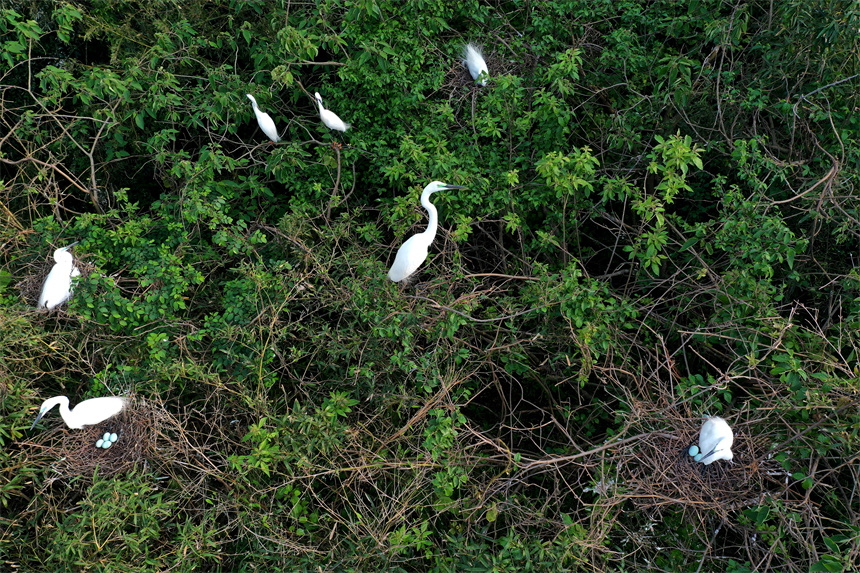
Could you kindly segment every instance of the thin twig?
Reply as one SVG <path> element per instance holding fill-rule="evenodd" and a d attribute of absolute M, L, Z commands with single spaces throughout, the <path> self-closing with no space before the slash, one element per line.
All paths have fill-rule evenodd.
<path fill-rule="evenodd" d="M 501 317 L 489 319 L 478 319 L 446 306 L 442 305 L 431 299 L 420 295 L 406 295 L 406 298 L 410 298 L 422 300 L 429 302 L 433 305 L 434 308 L 437 308 L 451 312 L 478 323 L 489 323 L 503 321 L 551 306 L 558 303 L 543 305 L 515 313 L 514 314 Z"/>

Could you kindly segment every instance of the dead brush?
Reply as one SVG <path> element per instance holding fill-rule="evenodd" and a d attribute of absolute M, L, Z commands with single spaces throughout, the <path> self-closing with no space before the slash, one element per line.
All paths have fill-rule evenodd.
<path fill-rule="evenodd" d="M 640 402 L 637 423 L 644 431 L 640 440 L 612 451 L 610 456 L 618 469 L 617 483 L 624 486 L 599 502 L 611 504 L 629 501 L 639 508 L 653 510 L 669 505 L 682 506 L 687 510 L 700 513 L 714 513 L 724 520 L 728 519 L 730 512 L 758 504 L 767 488 L 765 471 L 780 473 L 782 469 L 778 462 L 768 458 L 768 449 L 774 440 L 765 435 L 752 436 L 745 430 L 752 422 L 742 414 L 728 420 L 735 435 L 732 461 L 720 460 L 708 466 L 695 462 L 687 452 L 689 447 L 698 442 L 703 419 L 682 411 L 660 409 Z"/>

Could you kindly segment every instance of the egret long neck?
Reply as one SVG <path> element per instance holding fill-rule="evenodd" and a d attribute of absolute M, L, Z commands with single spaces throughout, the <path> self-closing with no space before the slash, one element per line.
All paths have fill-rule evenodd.
<path fill-rule="evenodd" d="M 422 234 L 431 238 L 432 239 L 436 235 L 438 224 L 438 213 L 436 208 L 430 201 L 430 193 L 421 196 L 421 204 L 428 210 L 429 218 L 427 229 Z"/>
<path fill-rule="evenodd" d="M 67 426 L 70 426 L 70 419 L 71 413 L 69 407 L 69 401 L 68 397 L 64 396 L 59 396 L 54 398 L 55 402 L 59 405 L 59 410 L 62 417 Z"/>

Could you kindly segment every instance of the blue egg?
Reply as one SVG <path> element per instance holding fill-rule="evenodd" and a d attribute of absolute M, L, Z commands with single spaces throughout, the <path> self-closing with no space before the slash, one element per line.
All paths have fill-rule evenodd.
<path fill-rule="evenodd" d="M 109 440 L 108 441 L 104 441 L 102 446 L 104 450 L 105 449 L 108 449 L 112 444 Z"/>
<path fill-rule="evenodd" d="M 99 439 L 96 443 L 96 448 L 102 448 L 103 446 L 104 441 L 103 439 Z"/>
<path fill-rule="evenodd" d="M 701 453 L 699 453 L 694 456 L 694 460 L 697 462 L 701 461 L 702 457 L 703 459 L 703 454 Z"/>
<path fill-rule="evenodd" d="M 110 436 L 110 434 L 109 432 L 104 434 L 102 439 L 106 441 L 109 440 Z"/>
<path fill-rule="evenodd" d="M 699 449 L 697 445 L 694 445 L 689 448 L 689 452 L 688 452 L 690 456 L 695 456 L 699 453 Z"/>
<path fill-rule="evenodd" d="M 113 443 L 117 441 L 118 439 L 118 435 L 115 433 L 111 433 L 109 437 L 109 441 Z"/>

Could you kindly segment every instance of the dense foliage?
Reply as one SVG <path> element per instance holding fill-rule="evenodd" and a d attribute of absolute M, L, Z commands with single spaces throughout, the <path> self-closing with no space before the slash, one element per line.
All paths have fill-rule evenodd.
<path fill-rule="evenodd" d="M 860 6 L 854 1 L 517 0 L 504 2 L 413 0 L 111 0 L 31 2 L 7 0 L 0 7 L 0 548 L 1 562 L 28 571 L 731 571 L 841 571 L 860 567 L 858 476 L 860 345 Z M 128 418 L 114 455 L 96 459 L 88 431 L 66 431 L 55 410 L 30 432 L 38 403 L 59 393 L 78 401 L 101 395 L 133 395 L 138 413 Z M 432 196 L 440 211 L 440 231 L 413 283 L 401 287 L 385 277 L 398 245 L 427 222 L 417 197 L 432 179 L 468 188 Z M 73 242 L 81 275 L 70 303 L 51 314 L 33 309 L 54 249 Z M 727 417 L 736 432 L 735 461 L 697 467 L 680 452 L 696 438 L 703 415 Z M 475 85 L 459 58 L 467 41 L 482 44 L 492 78 L 485 88 Z M 353 128 L 338 137 L 320 123 L 313 92 Z M 274 145 L 260 132 L 246 92 L 273 118 L 284 139 Z"/>

